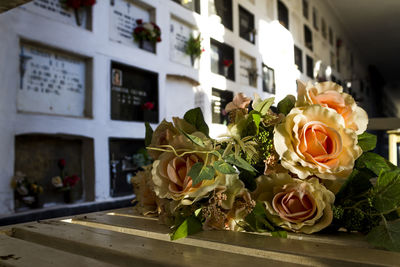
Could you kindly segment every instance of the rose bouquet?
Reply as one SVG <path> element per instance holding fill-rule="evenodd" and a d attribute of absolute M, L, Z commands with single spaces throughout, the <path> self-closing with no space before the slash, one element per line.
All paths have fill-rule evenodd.
<path fill-rule="evenodd" d="M 65 5 L 66 8 L 72 8 L 74 11 L 76 22 L 78 26 L 81 26 L 81 22 L 79 12 L 79 10 L 84 8 L 88 8 L 96 4 L 96 0 L 60 0 L 61 3 Z"/>
<path fill-rule="evenodd" d="M 392 250 L 400 250 L 400 223 L 398 211 L 400 204 L 400 170 L 382 157 L 369 151 L 376 146 L 376 136 L 365 132 L 368 121 L 367 113 L 357 105 L 351 96 L 343 92 L 342 87 L 332 82 L 326 82 L 314 85 L 299 83 L 297 99 L 289 95 L 272 108 L 274 98 L 262 100 L 256 94 L 253 101 L 240 93 L 224 108 L 229 114 L 230 121 L 226 135 L 213 140 L 209 135 L 209 129 L 199 108 L 189 110 L 182 119 L 173 117 L 173 123 L 164 120 L 154 131 L 146 123 L 146 143 L 148 151 L 154 162 L 132 178 L 137 199 L 136 209 L 144 215 L 157 215 L 161 222 L 171 226 L 171 239 L 177 239 L 202 230 L 219 229 L 238 231 L 269 232 L 274 236 L 285 237 L 290 232 L 311 234 L 317 232 L 356 231 L 367 235 L 367 240 L 376 246 Z"/>
<path fill-rule="evenodd" d="M 133 36 L 135 41 L 138 42 L 148 41 L 152 43 L 161 42 L 161 30 L 158 25 L 152 22 L 143 23 L 142 19 L 139 19 L 135 21 L 137 25 L 135 28 L 133 32 Z"/>

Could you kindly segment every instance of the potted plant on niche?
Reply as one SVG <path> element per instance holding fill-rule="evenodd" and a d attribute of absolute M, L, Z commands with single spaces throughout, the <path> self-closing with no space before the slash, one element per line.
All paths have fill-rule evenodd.
<path fill-rule="evenodd" d="M 65 159 L 60 159 L 58 162 L 58 166 L 60 170 L 60 176 L 56 176 L 52 178 L 52 183 L 55 188 L 61 192 L 63 192 L 64 202 L 67 203 L 72 203 L 74 202 L 73 191 L 73 187 L 77 184 L 80 179 L 80 177 L 75 174 L 74 174 L 70 176 L 66 176 L 64 171 L 66 163 Z"/>
<path fill-rule="evenodd" d="M 133 33 L 134 41 L 139 43 L 139 48 L 144 49 L 151 52 L 155 53 L 155 45 L 157 42 L 161 42 L 161 30 L 158 25 L 152 22 L 143 23 L 143 19 L 139 19 L 135 21 L 137 25 L 135 28 Z"/>
<path fill-rule="evenodd" d="M 38 183 L 27 178 L 25 174 L 19 171 L 18 170 L 13 177 L 11 182 L 11 186 L 14 190 L 15 199 L 21 202 L 27 206 L 32 209 L 41 208 L 43 203 L 40 202 L 39 196 L 43 191 L 43 187 L 37 184 Z"/>
<path fill-rule="evenodd" d="M 86 8 L 87 9 L 96 4 L 96 0 L 60 0 L 61 4 L 65 4 L 63 5 L 67 8 L 72 8 L 74 11 L 76 22 L 78 26 L 81 26 L 80 11 L 81 10 Z"/>
<path fill-rule="evenodd" d="M 255 87 L 257 86 L 257 82 L 258 72 L 257 74 L 258 69 L 254 67 L 252 68 L 246 68 L 246 69 L 248 73 L 249 85 L 251 86 L 255 86 Z"/>
<path fill-rule="evenodd" d="M 189 54 L 191 61 L 191 65 L 194 66 L 195 60 L 201 56 L 202 52 L 204 52 L 204 50 L 201 46 L 201 43 L 202 39 L 200 34 L 199 33 L 197 37 L 192 36 L 194 35 L 192 33 L 186 43 L 185 51 L 188 56 Z"/>

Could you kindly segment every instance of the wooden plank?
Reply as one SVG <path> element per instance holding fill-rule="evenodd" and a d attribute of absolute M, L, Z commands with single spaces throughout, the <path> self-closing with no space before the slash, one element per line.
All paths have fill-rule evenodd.
<path fill-rule="evenodd" d="M 168 240 L 168 235 L 162 234 L 165 240 L 144 237 L 135 235 L 131 233 L 127 233 L 128 229 L 121 228 L 117 231 L 105 230 L 97 227 L 89 226 L 91 227 L 69 223 L 65 223 L 54 221 L 49 221 L 45 223 L 36 223 L 12 229 L 12 237 L 28 241 L 33 243 L 45 245 L 74 254 L 82 255 L 86 257 L 95 258 L 101 261 L 121 266 L 220 266 L 222 263 L 227 266 L 244 266 L 250 263 L 254 266 L 300 266 L 299 262 L 306 262 L 300 257 L 293 257 L 292 262 L 271 259 L 264 257 L 257 257 L 224 251 L 198 246 L 193 246 L 185 244 L 181 242 L 172 242 Z M 315 265 L 313 261 L 308 261 L 308 265 Z M 332 261 L 340 265 L 341 262 Z"/>
<path fill-rule="evenodd" d="M 355 247 L 374 248 L 365 240 L 365 236 L 357 233 L 338 232 L 334 234 L 314 234 L 310 235 L 302 234 L 288 233 L 288 239 L 307 241 L 322 243 L 341 245 Z M 158 221 L 158 217 L 146 217 L 139 214 L 131 206 L 126 208 L 116 209 L 112 211 L 104 212 L 102 214 L 136 218 L 142 218 L 142 219 Z M 265 236 L 272 236 L 268 233 L 247 233 L 250 234 L 255 234 Z M 78 215 L 76 218 L 80 218 Z"/>
<path fill-rule="evenodd" d="M 0 266 L 39 266 L 43 267 L 50 266 L 68 267 L 73 266 L 114 266 L 114 265 L 103 262 L 97 260 L 66 252 L 18 239 L 10 237 L 4 234 L 0 234 Z"/>
<path fill-rule="evenodd" d="M 319 242 L 324 238 L 301 240 L 276 238 L 263 235 L 225 231 L 205 231 L 185 239 L 179 240 L 179 242 L 188 245 L 212 248 L 216 250 L 233 252 L 244 255 L 258 256 L 280 260 L 285 257 L 288 262 L 294 262 L 307 263 L 307 260 L 325 260 L 340 261 L 344 263 L 397 266 L 400 261 L 400 254 L 398 253 L 368 248 L 365 243 L 358 240 L 354 242 L 344 241 L 339 242 L 340 237 L 332 237 L 326 242 Z M 112 213 L 99 215 L 96 214 L 83 217 L 77 217 L 71 222 L 78 224 L 115 231 L 122 231 L 130 234 L 143 236 L 160 240 L 168 240 L 168 229 L 158 224 L 155 218 L 145 218 L 135 215 L 129 211 L 116 211 Z M 124 214 L 124 216 L 118 216 L 119 213 Z M 297 257 L 291 258 L 291 256 L 301 256 Z"/>

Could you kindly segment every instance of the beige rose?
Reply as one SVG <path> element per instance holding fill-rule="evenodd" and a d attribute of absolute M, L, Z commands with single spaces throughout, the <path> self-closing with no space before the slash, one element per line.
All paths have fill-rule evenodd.
<path fill-rule="evenodd" d="M 299 81 L 298 82 L 298 99 L 296 105 L 298 107 L 303 107 L 301 106 L 316 104 L 333 109 L 340 114 L 341 114 L 344 119 L 346 127 L 354 130 L 358 135 L 363 133 L 366 130 L 368 122 L 368 115 L 363 109 L 358 106 L 352 96 L 343 92 L 343 88 L 338 84 L 331 82 L 325 82 L 312 85 L 310 82 L 306 85 Z"/>
<path fill-rule="evenodd" d="M 233 101 L 228 103 L 225 108 L 225 111 L 228 112 L 232 111 L 236 109 L 246 109 L 250 103 L 251 102 L 251 98 L 245 96 L 245 94 L 241 93 L 238 94 L 234 96 Z"/>
<path fill-rule="evenodd" d="M 136 208 L 141 214 L 145 215 L 156 214 L 157 212 L 157 198 L 154 192 L 154 186 L 151 177 L 151 165 L 143 167 L 144 171 L 137 172 L 135 176 L 131 178 L 131 183 L 133 184 L 134 190 L 136 197 L 137 202 Z"/>
<path fill-rule="evenodd" d="M 174 127 L 172 123 L 165 120 L 163 120 L 160 124 L 155 130 L 152 136 L 150 147 L 157 147 L 161 145 L 168 145 L 173 140 L 174 136 L 178 134 L 178 130 Z M 148 153 L 155 161 L 160 156 L 162 152 L 150 149 L 148 149 Z"/>
<path fill-rule="evenodd" d="M 181 200 L 181 203 L 185 205 L 189 205 L 203 197 L 215 188 L 217 185 L 218 176 L 211 180 L 204 180 L 196 184 L 193 184 L 192 179 L 188 174 L 191 168 L 195 163 L 202 162 L 204 163 L 206 159 L 205 153 L 192 153 L 186 154 L 180 157 L 171 152 L 163 152 L 153 164 L 152 177 L 154 184 L 154 189 L 157 196 L 161 198 L 167 198 L 175 200 Z M 183 135 L 178 135 L 170 144 L 176 149 L 186 149 L 191 151 L 203 149 L 196 146 Z M 209 148 L 207 145 L 209 143 L 206 139 L 205 135 L 199 132 L 196 132 L 191 135 L 199 137 L 207 144 L 205 149 Z M 213 157 L 209 157 L 207 164 L 211 163 Z"/>
<path fill-rule="evenodd" d="M 301 108 L 293 108 L 282 123 L 275 126 L 274 141 L 274 146 L 281 159 L 282 166 L 293 173 L 297 174 L 299 178 L 303 179 L 309 176 L 315 175 L 320 178 L 334 180 L 338 178 L 347 178 L 353 170 L 355 160 L 360 156 L 362 152 L 361 148 L 357 145 L 357 136 L 354 131 L 346 128 L 343 117 L 332 109 L 323 107 L 319 105 L 312 105 Z"/>
<path fill-rule="evenodd" d="M 317 178 L 313 178 L 306 180 L 294 179 L 288 174 L 282 173 L 269 176 L 261 176 L 256 179 L 257 184 L 257 188 L 253 193 L 253 197 L 258 201 L 263 201 L 266 209 L 268 218 L 277 225 L 285 229 L 296 232 L 301 232 L 309 234 L 319 231 L 331 224 L 333 217 L 332 208 L 335 198 L 334 194 L 328 190 L 321 184 Z"/>

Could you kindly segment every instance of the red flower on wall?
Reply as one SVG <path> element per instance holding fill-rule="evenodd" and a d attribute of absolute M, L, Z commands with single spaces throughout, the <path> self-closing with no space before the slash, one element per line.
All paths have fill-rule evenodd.
<path fill-rule="evenodd" d="M 147 102 L 143 104 L 142 107 L 144 110 L 153 110 L 155 106 L 156 105 L 152 102 Z"/>
<path fill-rule="evenodd" d="M 66 187 L 74 187 L 76 184 L 80 179 L 80 177 L 75 174 L 71 176 L 66 176 L 63 181 L 63 185 Z"/>
<path fill-rule="evenodd" d="M 223 60 L 223 65 L 227 67 L 230 67 L 233 63 L 234 62 L 230 59 L 227 59 Z"/>
<path fill-rule="evenodd" d="M 64 159 L 59 159 L 58 163 L 58 167 L 62 170 L 64 169 L 66 164 L 66 160 Z"/>

